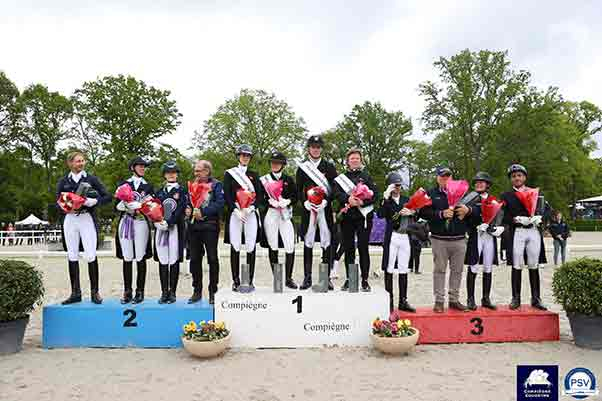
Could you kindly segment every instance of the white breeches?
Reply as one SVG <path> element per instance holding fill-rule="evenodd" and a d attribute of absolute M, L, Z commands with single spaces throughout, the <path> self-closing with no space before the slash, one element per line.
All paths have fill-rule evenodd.
<path fill-rule="evenodd" d="M 291 219 L 282 219 L 280 211 L 274 208 L 269 208 L 264 219 L 264 229 L 269 247 L 273 250 L 278 250 L 278 234 L 280 233 L 286 253 L 292 253 L 294 250 L 294 236 L 295 236 L 293 224 Z"/>
<path fill-rule="evenodd" d="M 143 260 L 147 250 L 149 229 L 148 224 L 145 220 L 133 219 L 133 227 L 134 233 L 133 238 L 124 238 L 121 236 L 122 230 L 124 224 L 125 218 L 122 218 L 118 228 L 120 234 L 118 238 L 121 246 L 123 259 L 124 261 L 129 262 L 135 260 L 138 262 Z"/>
<path fill-rule="evenodd" d="M 325 209 L 321 209 L 318 213 L 310 212 L 310 217 L 308 227 L 304 237 L 304 243 L 305 247 L 312 248 L 315 242 L 316 230 L 317 228 L 319 230 L 320 240 L 320 244 L 323 249 L 325 249 L 330 246 L 331 240 L 331 235 L 325 216 Z"/>
<path fill-rule="evenodd" d="M 165 265 L 173 265 L 179 260 L 179 246 L 178 229 L 177 225 L 170 226 L 167 231 L 155 230 L 155 245 L 159 263 Z M 167 244 L 163 243 L 165 234 L 168 236 Z"/>
<path fill-rule="evenodd" d="M 246 222 L 242 222 L 234 213 L 231 214 L 229 224 L 229 237 L 231 246 L 239 253 L 241 249 L 242 239 L 242 234 L 244 229 L 245 247 L 246 252 L 252 252 L 255 250 L 258 224 L 257 214 L 254 212 L 247 216 Z"/>
<path fill-rule="evenodd" d="M 513 241 L 513 267 L 519 269 L 524 266 L 524 254 L 526 249 L 527 259 L 527 265 L 529 269 L 534 269 L 538 268 L 539 258 L 541 247 L 541 235 L 538 229 L 534 227 L 530 228 L 519 228 L 521 227 L 515 229 Z"/>
<path fill-rule="evenodd" d="M 491 273 L 492 271 L 495 250 L 494 245 L 495 238 L 490 234 L 486 232 L 478 232 L 477 237 L 477 242 L 478 254 L 479 260 L 482 256 L 483 273 Z M 479 272 L 479 265 L 478 264 L 470 266 L 471 271 L 475 274 Z"/>
<path fill-rule="evenodd" d="M 68 256 L 69 261 L 78 261 L 79 257 L 79 250 L 80 238 L 84 251 L 84 258 L 89 262 L 96 260 L 97 235 L 92 216 L 87 212 L 82 214 L 67 214 L 64 220 L 63 227 Z"/>
<path fill-rule="evenodd" d="M 409 270 L 408 268 L 411 252 L 410 242 L 407 234 L 401 234 L 393 231 L 389 247 L 389 251 L 387 271 L 388 273 L 399 274 L 407 274 Z M 397 268 L 395 266 L 397 261 Z"/>

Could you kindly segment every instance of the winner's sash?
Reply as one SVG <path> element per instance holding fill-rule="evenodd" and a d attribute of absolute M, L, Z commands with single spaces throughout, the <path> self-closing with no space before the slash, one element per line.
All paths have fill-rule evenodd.
<path fill-rule="evenodd" d="M 351 195 L 356 186 L 356 184 L 352 181 L 343 173 L 336 177 L 335 180 L 343 190 L 346 194 Z M 359 210 L 365 218 L 374 209 L 373 205 L 362 207 L 358 207 Z"/>
<path fill-rule="evenodd" d="M 244 190 L 251 192 L 255 192 L 255 189 L 253 184 L 247 176 L 241 172 L 241 171 L 238 167 L 234 167 L 227 170 L 226 170 Z"/>
<path fill-rule="evenodd" d="M 300 164 L 299 166 L 306 175 L 317 185 L 323 188 L 326 194 L 329 195 L 331 192 L 331 188 L 327 178 L 317 167 L 316 165 L 309 160 L 306 161 Z"/>

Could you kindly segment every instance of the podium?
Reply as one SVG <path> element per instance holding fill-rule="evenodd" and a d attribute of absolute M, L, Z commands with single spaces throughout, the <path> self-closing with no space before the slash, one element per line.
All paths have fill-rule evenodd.
<path fill-rule="evenodd" d="M 389 316 L 388 307 L 388 294 L 382 289 L 374 289 L 368 293 L 351 293 L 340 291 L 330 291 L 326 293 L 316 293 L 310 290 L 303 291 L 286 289 L 283 293 L 273 293 L 271 289 L 259 287 L 255 292 L 244 294 L 228 291 L 221 291 L 215 294 L 215 320 L 223 320 L 231 330 L 231 346 L 250 348 L 280 348 L 319 347 L 324 345 L 365 346 L 370 345 L 370 334 L 371 322 L 377 317 L 385 318 Z"/>
<path fill-rule="evenodd" d="M 557 313 L 535 309 L 529 306 L 524 305 L 517 310 L 510 310 L 508 306 L 500 306 L 494 311 L 480 307 L 477 311 L 464 312 L 453 310 L 447 310 L 443 313 L 434 313 L 431 308 L 422 307 L 418 308 L 416 313 L 399 312 L 404 319 L 410 319 L 413 326 L 420 330 L 419 344 L 462 343 L 511 342 L 526 342 L 559 341 L 559 317 Z"/>
<path fill-rule="evenodd" d="M 158 304 L 157 298 L 147 298 L 142 304 L 122 304 L 116 299 L 105 299 L 101 305 L 94 304 L 89 301 L 68 305 L 54 304 L 43 307 L 43 348 L 99 347 L 116 348 L 129 347 L 156 348 L 168 348 L 181 347 L 182 326 L 192 320 L 197 323 L 203 320 L 212 320 L 214 316 L 213 308 L 206 300 L 190 305 L 183 298 L 172 304 Z"/>

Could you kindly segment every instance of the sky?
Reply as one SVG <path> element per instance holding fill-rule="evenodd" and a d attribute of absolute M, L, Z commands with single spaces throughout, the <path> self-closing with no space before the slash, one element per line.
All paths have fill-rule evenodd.
<path fill-rule="evenodd" d="M 129 74 L 158 88 L 170 90 L 183 117 L 182 123 L 174 134 L 164 139 L 189 155 L 192 135 L 225 100 L 234 96 L 243 88 L 264 89 L 286 101 L 299 116 L 303 117 L 310 133 L 319 133 L 334 126 L 356 104 L 366 101 L 380 101 L 387 110 L 402 111 L 413 119 L 415 138 L 422 138 L 420 116 L 424 106 L 417 89 L 421 82 L 438 78 L 432 63 L 440 57 L 450 57 L 464 49 L 508 50 L 513 69 L 526 69 L 532 73 L 532 83 L 542 88 L 556 85 L 567 100 L 590 100 L 602 108 L 602 5 L 595 1 L 382 1 L 338 0 L 276 1 L 190 0 L 118 1 L 56 0 L 50 1 L 0 0 L 0 69 L 22 89 L 33 83 L 44 83 L 52 90 L 69 95 L 84 82 L 112 74 Z"/>

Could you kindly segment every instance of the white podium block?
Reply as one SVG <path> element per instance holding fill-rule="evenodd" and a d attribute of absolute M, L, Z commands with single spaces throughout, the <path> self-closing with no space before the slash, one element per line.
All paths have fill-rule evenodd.
<path fill-rule="evenodd" d="M 281 348 L 318 347 L 326 345 L 359 346 L 368 346 L 370 342 L 371 323 L 376 317 L 387 318 L 389 314 L 388 294 L 382 289 L 374 289 L 368 293 L 351 293 L 339 291 L 331 291 L 327 293 L 315 293 L 310 290 L 305 291 L 285 289 L 283 293 L 273 293 L 272 289 L 259 287 L 254 293 L 245 294 L 228 291 L 220 291 L 215 294 L 215 319 L 224 321 L 231 330 L 231 346 L 253 348 Z"/>

